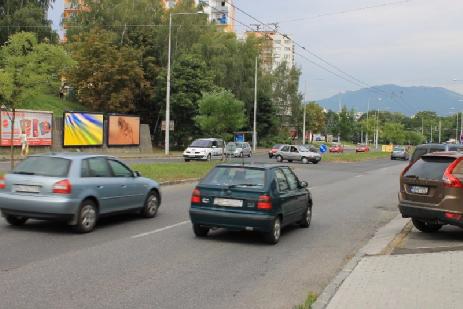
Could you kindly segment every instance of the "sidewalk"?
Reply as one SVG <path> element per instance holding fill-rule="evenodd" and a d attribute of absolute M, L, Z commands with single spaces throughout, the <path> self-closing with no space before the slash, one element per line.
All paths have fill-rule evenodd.
<path fill-rule="evenodd" d="M 412 227 L 408 220 L 402 219 L 399 215 L 387 225 L 378 231 L 365 247 L 363 247 L 328 286 L 320 296 L 312 308 L 317 309 L 323 308 L 332 309 L 350 308 L 354 309 L 373 308 L 385 309 L 394 308 L 420 308 L 462 308 L 463 298 L 460 287 L 463 280 L 463 251 L 449 251 L 395 255 L 389 255 L 408 240 Z"/>

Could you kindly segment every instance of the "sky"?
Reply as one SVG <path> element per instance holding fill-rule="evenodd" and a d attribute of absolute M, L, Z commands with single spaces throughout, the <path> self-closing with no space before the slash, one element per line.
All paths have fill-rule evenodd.
<path fill-rule="evenodd" d="M 463 11 L 463 1 L 457 0 L 277 0 L 234 0 L 235 6 L 264 23 L 278 22 L 280 32 L 289 34 L 293 40 L 306 48 L 306 51 L 296 46 L 296 52 L 338 74 L 344 75 L 324 62 L 320 58 L 358 80 L 354 85 L 318 67 L 300 56 L 296 55 L 297 66 L 302 70 L 301 89 L 307 99 L 314 100 L 326 98 L 341 92 L 360 89 L 364 85 L 373 85 L 396 84 L 402 86 L 427 86 L 444 87 L 463 94 L 463 19 L 460 15 Z M 63 0 L 56 0 L 53 10 L 50 10 L 50 17 L 58 28 L 63 8 Z M 238 10 L 236 19 L 246 25 L 254 24 L 258 22 Z M 239 34 L 248 29 L 238 24 L 236 28 Z"/>

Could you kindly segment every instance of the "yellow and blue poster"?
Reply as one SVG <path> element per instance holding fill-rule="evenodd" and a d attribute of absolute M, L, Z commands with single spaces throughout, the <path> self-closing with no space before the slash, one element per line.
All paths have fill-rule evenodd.
<path fill-rule="evenodd" d="M 101 114 L 74 112 L 66 112 L 64 115 L 64 131 L 63 146 L 67 147 L 76 146 L 99 146 L 103 145 L 104 123 L 104 116 Z"/>

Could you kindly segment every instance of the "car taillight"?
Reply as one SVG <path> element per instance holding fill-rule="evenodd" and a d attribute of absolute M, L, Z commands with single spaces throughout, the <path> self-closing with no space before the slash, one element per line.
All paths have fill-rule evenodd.
<path fill-rule="evenodd" d="M 455 168 L 462 160 L 462 158 L 459 158 L 451 163 L 447 168 L 445 171 L 442 179 L 445 187 L 456 188 L 463 188 L 463 185 L 461 181 L 456 177 L 452 174 Z"/>
<path fill-rule="evenodd" d="M 1 176 L 0 179 L 0 189 L 5 189 L 6 187 L 6 185 L 5 180 L 3 176 Z"/>
<path fill-rule="evenodd" d="M 444 214 L 445 218 L 453 220 L 457 220 L 457 221 L 461 220 L 462 216 L 461 214 L 446 212 Z"/>
<path fill-rule="evenodd" d="M 200 204 L 201 202 L 201 195 L 200 190 L 196 189 L 194 189 L 192 193 L 191 202 L 193 204 Z"/>
<path fill-rule="evenodd" d="M 272 206 L 271 197 L 267 195 L 261 195 L 258 200 L 257 207 L 257 209 L 267 210 L 271 210 L 272 208 Z"/>
<path fill-rule="evenodd" d="M 70 194 L 72 191 L 72 186 L 69 180 L 67 179 L 56 182 L 53 186 L 52 188 L 52 192 L 54 193 L 61 194 Z"/>

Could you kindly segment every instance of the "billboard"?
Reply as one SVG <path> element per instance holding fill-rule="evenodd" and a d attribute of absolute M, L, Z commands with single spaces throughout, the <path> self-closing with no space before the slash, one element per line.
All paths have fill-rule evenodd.
<path fill-rule="evenodd" d="M 104 118 L 103 114 L 79 112 L 65 112 L 63 119 L 64 122 L 63 127 L 63 147 L 94 146 L 103 146 Z"/>
<path fill-rule="evenodd" d="M 136 145 L 140 145 L 140 117 L 136 116 L 118 115 L 110 115 L 108 118 L 108 141 L 107 139 L 108 146 Z"/>
<path fill-rule="evenodd" d="M 52 146 L 52 120 L 53 116 L 52 112 L 41 112 L 21 110 L 17 110 L 14 114 L 15 121 L 14 126 L 13 143 L 16 147 L 21 145 L 21 134 L 24 132 L 27 136 L 27 141 L 30 146 Z M 6 111 L 2 111 L 0 115 L 1 129 L 1 133 L 0 146 L 11 146 L 11 140 L 13 113 Z"/>

